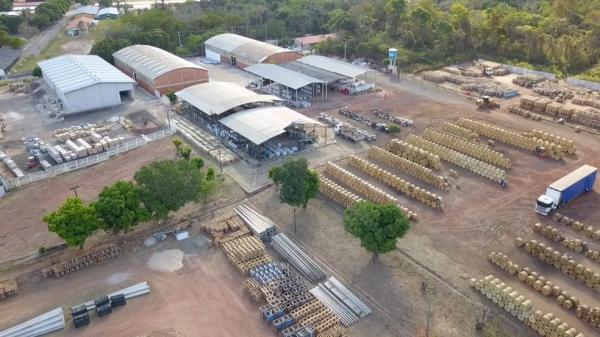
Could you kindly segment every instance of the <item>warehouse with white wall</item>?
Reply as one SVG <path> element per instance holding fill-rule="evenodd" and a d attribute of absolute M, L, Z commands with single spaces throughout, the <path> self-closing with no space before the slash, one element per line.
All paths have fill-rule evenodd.
<path fill-rule="evenodd" d="M 135 81 L 98 56 L 94 55 L 65 55 L 46 60 L 38 63 L 49 92 L 56 100 L 62 114 L 69 114 L 105 108 L 121 104 L 132 99 Z"/>

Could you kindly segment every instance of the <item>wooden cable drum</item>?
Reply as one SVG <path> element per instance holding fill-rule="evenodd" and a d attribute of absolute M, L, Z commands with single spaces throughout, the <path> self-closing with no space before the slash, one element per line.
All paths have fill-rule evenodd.
<path fill-rule="evenodd" d="M 446 75 L 444 72 L 440 71 L 426 71 L 421 74 L 422 78 L 427 81 L 435 83 L 442 83 L 446 81 Z"/>
<path fill-rule="evenodd" d="M 426 150 L 413 145 L 403 141 L 396 139 L 392 139 L 385 147 L 386 150 L 401 157 L 409 160 L 423 166 L 433 169 L 437 170 L 441 169 L 441 164 L 440 157 Z"/>
<path fill-rule="evenodd" d="M 407 137 L 407 142 L 416 146 L 421 147 L 432 153 L 437 154 L 440 158 L 453 164 L 466 169 L 491 180 L 499 183 L 508 181 L 506 171 L 484 162 L 476 159 L 454 150 L 440 145 L 418 136 L 412 134 Z"/>
<path fill-rule="evenodd" d="M 539 115 L 528 110 L 526 110 L 522 108 L 514 106 L 510 106 L 508 109 L 511 113 L 519 115 L 527 118 L 531 118 L 533 120 L 539 121 L 543 118 Z"/>
<path fill-rule="evenodd" d="M 594 240 L 600 240 L 600 230 L 592 226 L 589 226 L 581 222 L 577 221 L 569 217 L 565 216 L 558 212 L 555 212 L 552 216 L 553 220 L 565 226 L 570 226 L 574 230 L 579 232 L 583 232 L 585 236 Z"/>
<path fill-rule="evenodd" d="M 346 189 L 320 174 L 320 185 L 319 183 L 320 192 L 341 205 L 346 208 L 353 206 L 354 204 L 363 200 L 362 198 Z"/>
<path fill-rule="evenodd" d="M 442 197 L 421 188 L 391 173 L 380 168 L 376 165 L 358 156 L 353 155 L 349 157 L 349 164 L 363 172 L 375 178 L 398 191 L 435 209 L 443 210 Z"/>
<path fill-rule="evenodd" d="M 462 153 L 489 163 L 493 165 L 509 169 L 511 166 L 510 160 L 501 153 L 493 150 L 484 145 L 467 141 L 459 137 L 431 128 L 427 128 L 422 135 L 422 137 L 437 144 L 441 145 Z"/>
<path fill-rule="evenodd" d="M 371 147 L 368 153 L 368 157 L 400 170 L 422 181 L 444 190 L 449 190 L 450 186 L 445 177 L 437 175 L 430 169 L 426 167 L 380 148 L 376 147 Z"/>
<path fill-rule="evenodd" d="M 556 135 L 535 129 L 534 129 L 527 133 L 526 134 L 527 137 L 540 139 L 544 141 L 548 141 L 561 146 L 567 153 L 571 154 L 575 154 L 575 146 L 573 141 Z"/>
<path fill-rule="evenodd" d="M 397 199 L 376 186 L 371 184 L 360 178 L 336 164 L 331 162 L 328 162 L 325 169 L 325 173 L 326 173 L 337 181 L 344 184 L 359 193 L 359 194 L 372 201 L 379 204 L 391 204 L 398 205 L 399 208 L 403 210 L 409 219 L 417 220 L 417 214 L 411 211 L 407 208 L 399 204 Z"/>
<path fill-rule="evenodd" d="M 586 94 L 584 95 L 575 95 L 573 98 L 572 102 L 575 104 L 588 106 L 600 109 L 600 96 L 597 94 Z"/>
<path fill-rule="evenodd" d="M 462 127 L 450 122 L 446 122 L 441 126 L 441 130 L 454 135 L 465 139 L 471 141 L 478 141 L 479 139 L 479 135 L 471 130 Z"/>

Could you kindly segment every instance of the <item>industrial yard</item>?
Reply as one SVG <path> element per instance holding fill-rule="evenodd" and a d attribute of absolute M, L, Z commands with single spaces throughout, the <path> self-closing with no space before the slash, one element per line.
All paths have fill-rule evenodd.
<path fill-rule="evenodd" d="M 24 177 L 50 161 L 55 171 L 62 161 L 76 163 L 107 152 L 106 158 L 66 173 L 57 172 L 10 188 L 0 202 L 0 280 L 3 287 L 0 328 L 4 329 L 60 306 L 65 312 L 59 336 L 95 335 L 142 336 L 341 336 L 533 336 L 587 337 L 597 335 L 600 243 L 598 186 L 546 217 L 536 213 L 536 202 L 548 185 L 585 164 L 600 166 L 599 134 L 591 112 L 576 112 L 597 105 L 597 98 L 585 90 L 563 93 L 554 82 L 514 75 L 489 62 L 462 68 L 451 66 L 414 76 L 394 77 L 324 58 L 295 58 L 280 49 L 242 59 L 249 41 L 232 39 L 241 45 L 230 50 L 216 50 L 219 39 L 212 40 L 211 56 L 226 64 L 197 67 L 174 58 L 170 65 L 190 66 L 197 73 L 189 86 L 169 82 L 156 68 L 132 70 L 153 73 L 152 83 L 135 78 L 140 87 L 124 90 L 136 98 L 131 102 L 58 120 L 50 117 L 28 93 L 1 92 L 0 107 L 24 104 L 1 114 L 9 126 L 0 144 L 19 166 Z M 206 202 L 191 202 L 159 223 L 152 219 L 126 234 L 97 233 L 87 242 L 84 251 L 66 247 L 41 219 L 73 193 L 88 203 L 103 187 L 119 180 L 129 180 L 142 165 L 177 156 L 172 141 L 178 136 L 220 173 L 221 189 Z M 396 205 L 409 217 L 412 226 L 394 250 L 375 259 L 344 227 L 344 210 L 363 200 Z M 320 194 L 303 209 L 281 205 L 277 187 L 266 176 L 270 167 L 294 157 L 305 157 L 320 177 Z M 103 301 L 83 310 L 88 323 L 81 323 L 73 306 L 146 280 L 150 289 L 106 317 Z M 178 104 L 170 105 L 162 97 L 162 86 L 177 88 Z M 313 71 L 299 82 L 290 81 L 290 73 L 299 69 Z M 263 58 L 275 61 L 281 52 L 280 68 L 261 67 Z M 356 96 L 347 85 L 373 84 Z M 244 62 L 253 62 L 253 75 L 243 79 Z M 122 62 L 135 63 L 135 55 Z M 39 139 L 21 140 L 35 134 Z"/>

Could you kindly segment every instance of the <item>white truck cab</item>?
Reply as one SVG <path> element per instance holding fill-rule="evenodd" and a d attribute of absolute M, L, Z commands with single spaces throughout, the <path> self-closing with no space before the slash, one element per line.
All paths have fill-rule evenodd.
<path fill-rule="evenodd" d="M 549 196 L 544 194 L 544 195 L 539 196 L 536 202 L 536 206 L 535 211 L 543 215 L 548 215 L 552 210 L 556 209 L 557 205 L 552 197 Z"/>

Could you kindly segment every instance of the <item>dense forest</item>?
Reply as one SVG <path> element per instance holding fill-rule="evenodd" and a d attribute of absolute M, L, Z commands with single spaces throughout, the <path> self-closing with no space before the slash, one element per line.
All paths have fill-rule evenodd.
<path fill-rule="evenodd" d="M 593 80 L 600 80 L 600 0 L 465 0 L 461 1 L 403 0 L 215 0 L 163 6 L 141 13 L 131 13 L 102 28 L 102 39 L 93 47 L 95 52 L 109 59 L 111 52 L 126 44 L 139 43 L 152 44 L 182 55 L 199 53 L 203 42 L 212 35 L 228 31 L 260 39 L 278 39 L 282 45 L 288 44 L 290 39 L 301 35 L 334 32 L 339 33 L 339 39 L 318 45 L 318 52 L 343 56 L 345 50 L 349 58 L 363 57 L 377 64 L 384 63 L 388 47 L 399 48 L 400 66 L 408 70 L 451 63 L 481 57 L 550 71 L 560 75 L 582 74 Z"/>

